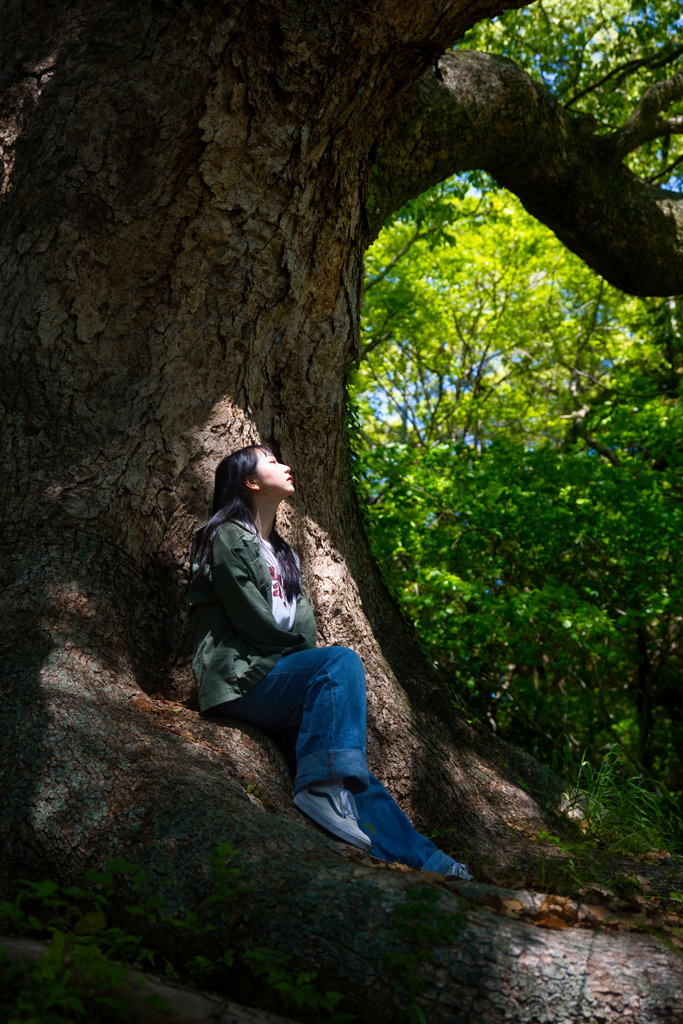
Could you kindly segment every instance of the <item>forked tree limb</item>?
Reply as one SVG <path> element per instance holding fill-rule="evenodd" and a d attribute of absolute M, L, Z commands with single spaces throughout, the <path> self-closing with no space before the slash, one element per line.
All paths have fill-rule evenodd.
<path fill-rule="evenodd" d="M 660 121 L 657 113 L 683 90 L 683 73 L 649 88 L 624 128 L 610 136 L 596 136 L 594 118 L 565 111 L 553 96 L 510 60 L 464 49 L 444 55 L 439 62 L 443 82 L 430 70 L 420 78 L 411 100 L 388 125 L 385 138 L 378 153 L 369 210 L 370 235 L 375 235 L 392 212 L 429 187 L 456 173 L 480 168 L 516 195 L 531 214 L 552 229 L 561 241 L 613 285 L 635 295 L 669 295 L 683 292 L 683 198 L 677 193 L 644 182 L 620 162 L 621 156 L 663 131 L 680 131 L 679 118 Z"/>
<path fill-rule="evenodd" d="M 645 92 L 635 109 L 622 128 L 611 137 L 615 152 L 614 156 L 615 160 L 621 160 L 644 143 L 669 134 L 683 134 L 683 116 L 662 119 L 659 115 L 661 111 L 683 95 L 683 70 L 675 75 L 661 82 L 651 85 Z"/>

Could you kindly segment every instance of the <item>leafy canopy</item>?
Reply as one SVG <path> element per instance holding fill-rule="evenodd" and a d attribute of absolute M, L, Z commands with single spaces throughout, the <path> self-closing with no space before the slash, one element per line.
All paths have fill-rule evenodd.
<path fill-rule="evenodd" d="M 683 786 L 678 750 L 683 739 L 683 573 L 681 562 L 683 431 L 679 398 L 683 363 L 683 304 L 679 298 L 643 300 L 623 295 L 593 273 L 513 199 L 479 174 L 446 181 L 406 206 L 392 218 L 368 253 L 362 360 L 350 383 L 356 417 L 357 465 L 367 504 L 374 553 L 454 698 L 509 739 L 550 762 L 562 736 L 597 765 L 614 744 L 622 746 L 634 769 L 678 792 Z M 476 26 L 461 45 L 492 50 L 514 59 L 547 85 L 570 110 L 594 114 L 605 132 L 623 123 L 648 84 L 672 74 L 682 50 L 679 6 L 545 2 Z M 631 159 L 637 173 L 653 177 L 676 158 L 678 139 L 643 146 Z"/>

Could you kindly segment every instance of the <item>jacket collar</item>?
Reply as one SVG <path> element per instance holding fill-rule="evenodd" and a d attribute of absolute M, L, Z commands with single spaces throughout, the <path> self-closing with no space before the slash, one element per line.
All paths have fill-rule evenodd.
<path fill-rule="evenodd" d="M 256 545 L 260 548 L 258 537 L 248 527 L 239 525 L 233 522 L 227 522 L 222 528 L 226 533 L 233 548 L 237 548 Z"/>

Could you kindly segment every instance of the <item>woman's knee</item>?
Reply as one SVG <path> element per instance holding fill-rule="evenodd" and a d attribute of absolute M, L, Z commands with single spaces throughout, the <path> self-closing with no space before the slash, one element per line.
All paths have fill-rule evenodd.
<path fill-rule="evenodd" d="M 365 703 L 366 685 L 364 669 L 360 658 L 355 651 L 345 647 L 332 647 L 327 649 L 330 653 L 327 668 L 327 673 L 334 688 L 344 693 L 347 700 Z"/>
<path fill-rule="evenodd" d="M 325 649 L 331 653 L 329 657 L 331 662 L 347 675 L 365 679 L 364 669 L 362 661 L 357 653 L 349 648 L 341 646 L 334 646 Z"/>

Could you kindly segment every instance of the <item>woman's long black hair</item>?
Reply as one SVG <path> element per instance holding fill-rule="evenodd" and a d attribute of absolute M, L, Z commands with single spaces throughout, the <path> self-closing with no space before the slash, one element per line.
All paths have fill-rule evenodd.
<path fill-rule="evenodd" d="M 259 458 L 264 455 L 273 456 L 272 452 L 266 445 L 250 445 L 234 452 L 222 460 L 216 468 L 212 512 L 211 518 L 198 530 L 190 550 L 191 583 L 200 577 L 210 556 L 216 534 L 222 525 L 228 522 L 246 524 L 252 527 L 258 537 L 258 531 L 250 500 L 250 491 L 246 484 L 247 479 L 254 476 Z M 290 603 L 301 595 L 301 574 L 294 552 L 273 526 L 269 540 L 277 558 L 286 598 Z"/>

